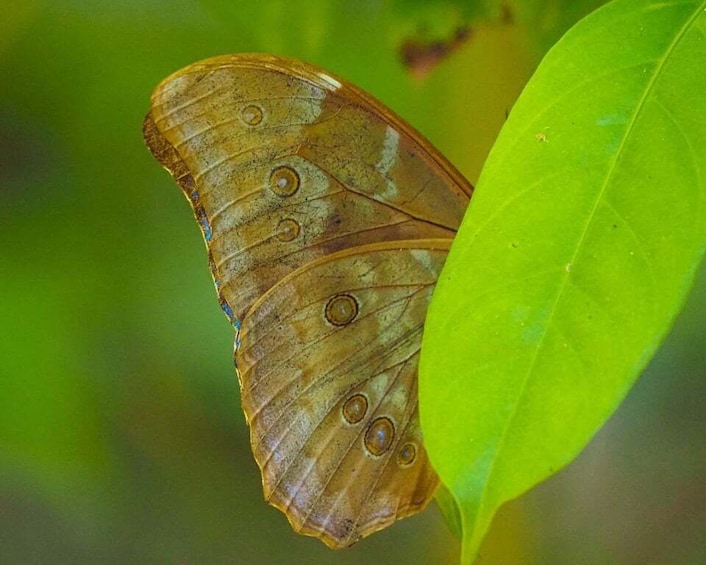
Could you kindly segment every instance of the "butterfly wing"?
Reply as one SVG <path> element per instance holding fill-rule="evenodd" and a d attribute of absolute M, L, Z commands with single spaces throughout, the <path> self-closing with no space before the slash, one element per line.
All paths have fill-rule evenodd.
<path fill-rule="evenodd" d="M 240 319 L 256 299 L 280 279 L 308 262 L 333 252 L 374 241 L 440 238 L 452 238 L 463 216 L 472 188 L 442 156 L 400 119 L 354 86 L 345 84 L 305 64 L 262 55 L 222 56 L 189 66 L 164 80 L 155 90 L 143 131 L 149 148 L 177 179 L 193 206 L 211 254 L 211 266 L 222 300 Z"/>
<path fill-rule="evenodd" d="M 164 80 L 155 90 L 143 130 L 148 147 L 175 178 L 192 205 L 209 251 L 210 266 L 223 309 L 240 332 L 241 345 L 236 350 L 243 405 L 250 426 L 253 451 L 262 470 L 266 499 L 284 511 L 296 529 L 319 537 L 332 547 L 341 547 L 425 506 L 438 482 L 423 451 L 417 413 L 416 376 L 421 330 L 431 290 L 473 189 L 437 151 L 399 117 L 357 88 L 304 63 L 262 55 L 222 56 L 189 66 Z"/>
<path fill-rule="evenodd" d="M 244 321 L 236 357 L 241 383 L 242 404 L 251 429 L 253 452 L 262 472 L 266 499 L 285 512 L 296 531 L 320 537 L 331 547 L 347 546 L 364 536 L 425 507 L 438 484 L 423 447 L 417 409 L 417 367 L 424 318 L 431 293 L 448 250 L 448 240 L 421 240 L 413 242 L 377 243 L 326 256 L 287 277 L 256 302 Z"/>

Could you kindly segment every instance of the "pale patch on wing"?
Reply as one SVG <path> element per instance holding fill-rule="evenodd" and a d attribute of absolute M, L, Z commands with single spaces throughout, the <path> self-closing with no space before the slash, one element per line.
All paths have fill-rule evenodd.
<path fill-rule="evenodd" d="M 318 72 L 318 76 L 330 86 L 334 91 L 339 89 L 342 86 L 340 82 L 332 77 L 324 73 Z"/>
<path fill-rule="evenodd" d="M 325 99 L 325 95 L 324 91 L 321 91 L 321 94 L 315 98 L 311 98 L 305 102 L 309 105 L 309 110 L 303 110 L 303 120 L 305 124 L 313 124 L 319 117 L 322 111 L 322 103 Z M 302 104 L 306 101 L 302 100 L 300 101 Z"/>
<path fill-rule="evenodd" d="M 402 387 L 397 387 L 388 394 L 388 399 L 391 405 L 397 406 L 399 407 L 406 406 L 409 400 L 409 396 L 407 390 Z"/>
<path fill-rule="evenodd" d="M 384 200 L 396 200 L 398 193 L 398 188 L 394 179 L 390 176 L 390 172 L 397 162 L 400 133 L 392 127 L 387 126 L 380 159 L 375 166 L 386 182 L 385 188 L 380 196 Z"/>
<path fill-rule="evenodd" d="M 378 396 L 382 396 L 384 392 L 388 389 L 389 385 L 390 378 L 388 374 L 384 373 L 381 373 L 369 381 L 369 389 L 374 392 Z"/>
<path fill-rule="evenodd" d="M 429 273 L 436 278 L 439 274 L 439 264 L 434 262 L 428 250 L 424 249 L 411 249 L 410 252 L 411 255 L 417 263 L 421 266 Z"/>

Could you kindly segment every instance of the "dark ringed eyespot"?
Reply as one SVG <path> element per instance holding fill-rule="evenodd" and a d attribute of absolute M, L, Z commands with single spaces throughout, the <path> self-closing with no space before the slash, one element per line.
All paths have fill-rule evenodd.
<path fill-rule="evenodd" d="M 277 227 L 276 236 L 279 241 L 286 242 L 292 241 L 298 237 L 301 228 L 299 223 L 295 220 L 290 218 L 285 218 L 280 221 Z"/>
<path fill-rule="evenodd" d="M 335 296 L 328 301 L 325 310 L 325 316 L 328 322 L 336 326 L 343 326 L 348 324 L 354 320 L 357 315 L 359 310 L 358 303 L 353 296 L 346 294 L 341 294 Z"/>
<path fill-rule="evenodd" d="M 365 447 L 372 455 L 379 456 L 389 450 L 393 442 L 395 433 L 394 426 L 391 420 L 386 417 L 381 417 L 374 420 L 366 432 L 364 440 Z"/>
<path fill-rule="evenodd" d="M 255 105 L 248 105 L 242 109 L 241 114 L 241 118 L 244 123 L 250 126 L 254 126 L 258 125 L 262 122 L 263 118 L 263 111 L 259 106 Z"/>
<path fill-rule="evenodd" d="M 417 449 L 414 443 L 408 442 L 401 447 L 398 452 L 398 462 L 400 466 L 407 466 L 413 463 L 416 458 Z"/>
<path fill-rule="evenodd" d="M 284 197 L 292 196 L 299 189 L 300 183 L 300 179 L 297 173 L 293 168 L 286 166 L 281 166 L 273 170 L 269 178 L 269 186 L 272 191 L 279 196 Z"/>
<path fill-rule="evenodd" d="M 343 404 L 342 411 L 344 417 L 348 423 L 353 424 L 360 422 L 364 418 L 368 408 L 368 402 L 366 397 L 361 394 L 356 394 L 352 396 Z"/>

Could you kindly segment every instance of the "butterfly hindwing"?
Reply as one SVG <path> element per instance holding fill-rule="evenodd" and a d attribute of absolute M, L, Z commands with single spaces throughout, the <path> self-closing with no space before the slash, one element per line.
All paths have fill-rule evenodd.
<path fill-rule="evenodd" d="M 287 513 L 296 530 L 322 537 L 331 547 L 345 546 L 399 518 L 420 511 L 430 499 L 438 482 L 423 449 L 417 411 L 416 372 L 424 318 L 431 292 L 448 250 L 448 240 L 374 244 L 327 256 L 283 279 L 258 301 L 244 319 L 236 358 L 241 382 L 243 408 L 250 425 L 254 455 L 261 468 L 267 500 Z M 345 276 L 354 271 L 357 277 Z"/>

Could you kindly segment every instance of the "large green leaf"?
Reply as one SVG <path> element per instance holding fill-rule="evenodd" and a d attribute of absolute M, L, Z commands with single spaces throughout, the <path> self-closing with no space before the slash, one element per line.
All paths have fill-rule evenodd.
<path fill-rule="evenodd" d="M 579 23 L 551 50 L 517 102 L 483 170 L 477 190 L 439 282 L 426 324 L 420 380 L 420 408 L 426 444 L 434 465 L 460 507 L 464 536 L 463 562 L 470 564 L 497 508 L 569 463 L 615 410 L 664 337 L 685 298 L 706 244 L 706 2 L 625 0 L 610 3 Z"/>

